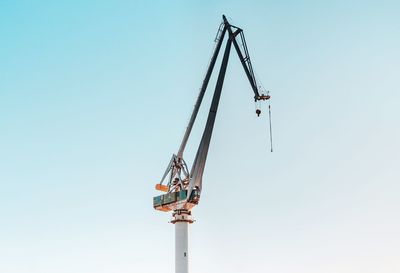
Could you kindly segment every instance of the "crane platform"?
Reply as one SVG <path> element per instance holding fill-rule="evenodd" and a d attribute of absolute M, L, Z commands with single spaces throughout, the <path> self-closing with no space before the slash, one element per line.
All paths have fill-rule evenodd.
<path fill-rule="evenodd" d="M 189 190 L 180 190 L 182 191 L 171 192 L 161 195 L 154 197 L 153 198 L 153 206 L 156 210 L 165 211 L 169 211 L 179 209 L 187 209 L 189 210 L 195 206 L 198 202 L 199 195 L 197 191 L 193 190 L 191 195 L 193 198 L 189 201 L 187 197 L 188 191 Z"/>

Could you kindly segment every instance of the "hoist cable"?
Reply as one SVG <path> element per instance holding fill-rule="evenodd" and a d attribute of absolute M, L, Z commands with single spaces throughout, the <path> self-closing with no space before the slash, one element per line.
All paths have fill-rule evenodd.
<path fill-rule="evenodd" d="M 270 151 L 273 152 L 273 148 L 272 133 L 272 128 L 271 113 L 271 108 L 269 103 L 269 126 L 270 142 L 270 149 L 271 147 Z"/>

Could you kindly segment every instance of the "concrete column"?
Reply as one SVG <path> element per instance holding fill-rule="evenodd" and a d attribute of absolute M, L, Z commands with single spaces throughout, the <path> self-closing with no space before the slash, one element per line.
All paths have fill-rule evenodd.
<path fill-rule="evenodd" d="M 188 254 L 189 256 L 188 249 L 188 229 L 189 225 L 188 222 L 176 222 L 175 225 L 175 272 L 178 273 L 188 273 Z"/>
<path fill-rule="evenodd" d="M 173 214 L 173 218 L 171 223 L 175 224 L 175 273 L 189 273 L 189 259 L 188 238 L 188 234 L 189 224 L 194 222 L 193 221 L 190 211 L 186 210 L 176 210 Z"/>

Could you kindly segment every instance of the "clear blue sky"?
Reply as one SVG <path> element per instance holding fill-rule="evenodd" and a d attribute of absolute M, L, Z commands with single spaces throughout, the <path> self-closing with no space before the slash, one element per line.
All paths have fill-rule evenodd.
<path fill-rule="evenodd" d="M 400 5 L 398 1 L 65 1 L 0 1 L 0 273 L 133 273 L 174 272 L 173 244 L 174 226 L 168 223 L 169 214 L 153 211 L 151 197 L 157 194 L 153 187 L 161 176 L 171 155 L 177 150 L 208 63 L 215 35 L 223 13 L 235 24 L 244 29 L 253 64 L 259 78 L 272 93 L 274 153 L 268 153 L 267 115 L 259 119 L 255 116 L 251 90 L 235 54 L 231 56 L 204 177 L 202 201 L 193 212 L 197 222 L 191 226 L 191 272 L 360 273 L 400 273 L 400 173 L 399 169 L 400 157 Z M 203 107 L 186 154 L 187 161 L 191 162 L 204 125 L 207 107 Z"/>

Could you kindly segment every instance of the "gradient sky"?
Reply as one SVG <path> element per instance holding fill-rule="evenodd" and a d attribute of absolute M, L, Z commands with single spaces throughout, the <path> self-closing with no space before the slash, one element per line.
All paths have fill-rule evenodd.
<path fill-rule="evenodd" d="M 177 150 L 209 61 L 215 35 L 224 13 L 233 24 L 244 28 L 254 68 L 265 88 L 271 89 L 274 139 L 274 153 L 269 153 L 267 116 L 255 117 L 252 92 L 236 55 L 231 55 L 204 177 L 202 201 L 193 212 L 197 222 L 190 227 L 190 272 L 355 273 L 400 273 L 400 49 L 400 1 L 57 1 L 0 1 L 0 273 L 133 273 L 174 272 L 174 226 L 168 223 L 170 214 L 153 211 L 154 184 L 158 182 L 172 154 Z M 186 152 L 186 160 L 191 163 L 203 128 L 211 92 L 209 92 Z"/>

